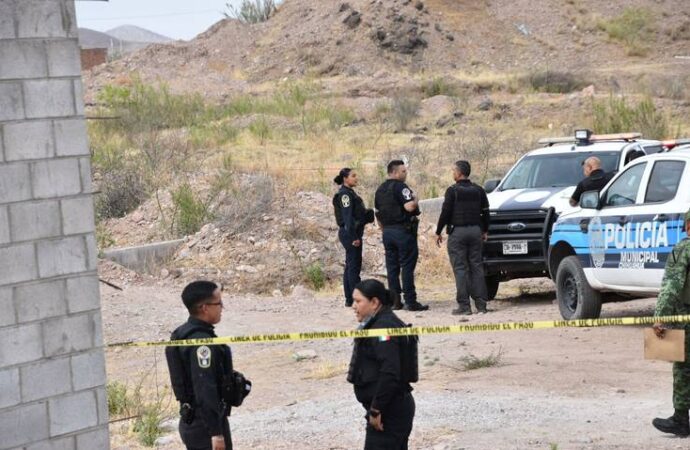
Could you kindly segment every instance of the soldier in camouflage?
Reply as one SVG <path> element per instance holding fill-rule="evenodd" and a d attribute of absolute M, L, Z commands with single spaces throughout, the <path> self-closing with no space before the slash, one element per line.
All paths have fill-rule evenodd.
<path fill-rule="evenodd" d="M 685 239 L 677 243 L 668 258 L 660 292 L 656 305 L 655 316 L 682 315 L 690 315 L 690 239 L 686 237 Z M 686 332 L 685 341 L 685 362 L 675 362 L 673 366 L 673 402 L 675 411 L 673 415 L 666 419 L 657 418 L 653 420 L 653 426 L 663 432 L 685 437 L 690 436 L 690 426 L 688 412 L 690 408 L 690 322 L 682 325 Z M 654 328 L 657 337 L 663 337 L 665 329 L 663 323 L 655 323 Z M 690 210 L 685 215 L 685 232 L 690 231 Z"/>

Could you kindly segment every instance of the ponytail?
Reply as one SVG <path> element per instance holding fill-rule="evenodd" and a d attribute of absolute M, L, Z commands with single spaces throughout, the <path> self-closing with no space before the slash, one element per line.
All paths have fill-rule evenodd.
<path fill-rule="evenodd" d="M 381 304 L 385 307 L 393 306 L 396 296 L 393 292 L 385 288 L 384 284 L 377 280 L 373 279 L 368 279 L 362 281 L 355 286 L 355 289 L 359 290 L 365 298 L 366 298 L 370 301 L 374 298 L 378 298 Z"/>
<path fill-rule="evenodd" d="M 333 180 L 335 184 L 342 185 L 344 181 L 344 179 L 348 177 L 349 176 L 352 169 L 348 168 L 345 168 L 341 169 L 338 175 Z"/>

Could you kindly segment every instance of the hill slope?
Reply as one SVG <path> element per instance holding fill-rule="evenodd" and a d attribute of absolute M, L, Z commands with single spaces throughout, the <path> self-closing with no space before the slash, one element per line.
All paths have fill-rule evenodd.
<path fill-rule="evenodd" d="M 109 35 L 124 41 L 152 43 L 165 43 L 173 41 L 173 39 L 163 35 L 158 34 L 147 29 L 132 25 L 122 25 L 105 32 Z"/>

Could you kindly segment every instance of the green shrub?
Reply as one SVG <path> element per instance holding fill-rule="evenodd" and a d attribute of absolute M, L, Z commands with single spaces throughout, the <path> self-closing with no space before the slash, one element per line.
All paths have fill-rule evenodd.
<path fill-rule="evenodd" d="M 669 118 L 657 110 L 651 98 L 645 98 L 635 105 L 629 105 L 624 97 L 616 97 L 612 95 L 605 101 L 594 101 L 592 110 L 593 116 L 593 126 L 597 133 L 604 133 L 641 132 L 644 137 L 650 139 L 663 139 L 671 137 Z"/>
<path fill-rule="evenodd" d="M 322 265 L 318 262 L 313 262 L 304 269 L 306 281 L 311 287 L 318 291 L 324 288 L 326 283 L 326 276 Z"/>
<path fill-rule="evenodd" d="M 569 93 L 581 89 L 587 85 L 588 83 L 578 75 L 570 72 L 565 72 L 549 70 L 533 71 L 524 77 L 523 83 L 527 85 L 532 89 L 538 92 L 555 93 Z"/>
<path fill-rule="evenodd" d="M 189 184 L 185 183 L 176 188 L 178 189 L 172 193 L 172 198 L 176 213 L 176 229 L 179 235 L 188 235 L 196 233 L 210 218 L 210 212 L 208 207 L 194 192 Z"/>
<path fill-rule="evenodd" d="M 623 43 L 627 50 L 628 56 L 645 56 L 648 50 L 645 41 L 649 39 L 654 29 L 654 23 L 655 19 L 653 14 L 648 8 L 630 7 L 626 7 L 618 17 L 606 21 L 603 20 L 598 23 L 598 27 L 607 33 L 610 39 Z"/>
<path fill-rule="evenodd" d="M 425 83 L 422 87 L 422 92 L 425 98 L 427 98 L 439 95 L 454 96 L 457 94 L 457 90 L 454 85 L 449 84 L 444 78 L 438 77 Z"/>
<path fill-rule="evenodd" d="M 243 23 L 250 24 L 254 24 L 267 21 L 276 10 L 275 0 L 243 0 L 239 8 L 229 3 L 226 4 L 226 8 L 228 12 L 224 13 L 226 17 L 230 17 L 238 20 Z"/>
<path fill-rule="evenodd" d="M 399 131 L 406 131 L 409 125 L 418 115 L 421 102 L 418 98 L 402 97 L 394 97 L 391 107 L 391 113 Z"/>
<path fill-rule="evenodd" d="M 192 127 L 189 131 L 189 138 L 191 145 L 195 148 L 207 148 L 217 146 L 221 146 L 229 142 L 232 142 L 236 140 L 239 132 L 235 127 L 225 123 L 215 123 L 210 125 Z"/>
<path fill-rule="evenodd" d="M 131 406 L 128 395 L 128 390 L 127 386 L 119 382 L 115 381 L 116 382 L 109 382 L 106 386 L 108 409 L 110 416 L 119 416 L 125 414 Z"/>
<path fill-rule="evenodd" d="M 263 115 L 254 121 L 249 125 L 249 130 L 251 134 L 257 138 L 262 146 L 265 145 L 266 140 L 268 140 L 271 136 L 271 128 L 265 116 Z"/>
<path fill-rule="evenodd" d="M 160 404 L 150 404 L 143 407 L 135 421 L 133 426 L 133 430 L 136 434 L 138 439 L 141 444 L 147 447 L 154 447 L 156 439 L 163 435 L 163 431 L 161 427 L 161 423 L 164 419 L 164 415 Z"/>
<path fill-rule="evenodd" d="M 465 370 L 473 370 L 490 367 L 497 366 L 501 364 L 503 354 L 501 348 L 497 352 L 493 352 L 485 357 L 477 357 L 473 355 L 470 355 L 462 358 L 461 361 Z"/>

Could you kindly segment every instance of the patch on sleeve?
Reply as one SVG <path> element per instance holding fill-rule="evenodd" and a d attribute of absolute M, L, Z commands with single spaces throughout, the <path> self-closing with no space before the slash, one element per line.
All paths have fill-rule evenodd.
<path fill-rule="evenodd" d="M 351 202 L 349 196 L 346 194 L 345 194 L 341 196 L 341 203 L 344 208 L 348 208 L 350 206 Z"/>
<path fill-rule="evenodd" d="M 211 349 L 207 346 L 202 346 L 197 349 L 196 354 L 197 354 L 198 364 L 200 368 L 209 368 L 211 365 Z"/>
<path fill-rule="evenodd" d="M 391 340 L 391 337 L 389 336 L 379 336 L 379 342 L 387 342 Z"/>
<path fill-rule="evenodd" d="M 412 200 L 412 193 L 410 189 L 408 188 L 404 188 L 402 192 L 404 199 L 409 201 Z"/>

